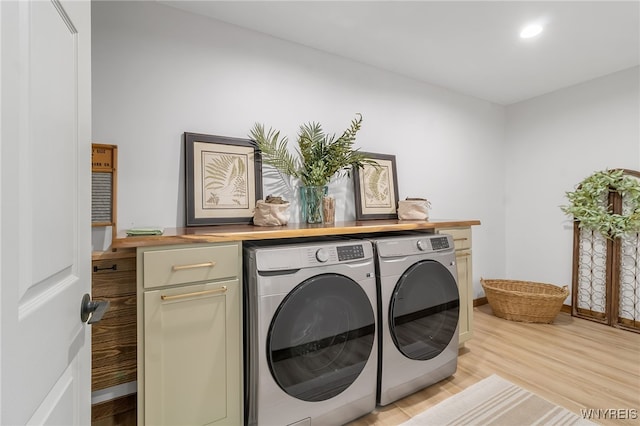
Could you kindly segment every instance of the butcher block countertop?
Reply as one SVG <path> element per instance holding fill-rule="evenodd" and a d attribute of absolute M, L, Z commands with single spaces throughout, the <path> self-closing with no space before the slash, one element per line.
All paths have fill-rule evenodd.
<path fill-rule="evenodd" d="M 343 235 L 415 230 L 426 230 L 439 228 L 464 227 L 480 225 L 480 220 L 434 220 L 429 222 L 421 220 L 370 220 L 366 221 L 355 221 L 337 222 L 333 225 L 292 223 L 285 226 L 265 227 L 244 224 L 234 225 L 223 225 L 200 227 L 176 228 L 166 228 L 163 235 L 145 236 L 127 236 L 125 231 L 119 233 L 117 238 L 112 242 L 112 249 L 117 249 L 176 244 L 205 243 L 232 241 L 255 240 Z"/>

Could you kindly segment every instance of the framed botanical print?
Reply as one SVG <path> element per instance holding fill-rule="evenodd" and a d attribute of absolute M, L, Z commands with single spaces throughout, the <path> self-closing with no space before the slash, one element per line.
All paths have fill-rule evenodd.
<path fill-rule="evenodd" d="M 398 191 L 396 165 L 395 156 L 385 154 L 369 153 L 363 152 L 364 156 L 369 159 L 374 161 L 375 164 L 366 164 L 360 169 L 354 169 L 355 208 L 356 212 L 356 220 L 383 219 L 397 219 Z"/>
<path fill-rule="evenodd" d="M 207 225 L 251 223 L 255 211 L 256 201 L 262 198 L 262 175 L 261 156 L 256 144 L 252 140 L 185 132 L 186 184 L 186 226 L 203 226 Z"/>

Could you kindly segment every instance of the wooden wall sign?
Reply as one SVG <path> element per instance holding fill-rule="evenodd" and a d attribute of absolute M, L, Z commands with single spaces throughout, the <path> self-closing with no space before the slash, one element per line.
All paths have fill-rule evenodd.
<path fill-rule="evenodd" d="M 96 144 L 92 144 L 92 226 L 112 226 L 112 230 L 114 237 L 116 234 L 116 206 L 117 184 L 117 145 Z"/>

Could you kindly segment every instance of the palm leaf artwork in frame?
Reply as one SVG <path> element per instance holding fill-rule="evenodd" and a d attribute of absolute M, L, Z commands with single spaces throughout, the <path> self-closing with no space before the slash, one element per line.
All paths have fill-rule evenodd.
<path fill-rule="evenodd" d="M 362 152 L 368 162 L 360 169 L 354 169 L 354 183 L 356 220 L 387 219 L 397 219 L 398 190 L 395 155 Z"/>
<path fill-rule="evenodd" d="M 251 223 L 254 215 L 257 200 L 262 199 L 262 177 L 261 156 L 256 144 L 252 140 L 185 132 L 186 182 L 186 226 L 202 226 L 206 225 Z"/>
<path fill-rule="evenodd" d="M 224 208 L 247 207 L 249 203 L 248 197 L 247 176 L 247 155 L 229 154 L 214 152 L 204 152 L 202 158 L 204 171 L 202 184 L 205 194 L 203 206 Z"/>

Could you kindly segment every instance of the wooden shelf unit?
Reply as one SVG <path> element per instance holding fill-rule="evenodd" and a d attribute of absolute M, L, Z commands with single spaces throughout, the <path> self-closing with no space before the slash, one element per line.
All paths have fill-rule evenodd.
<path fill-rule="evenodd" d="M 164 229 L 164 235 L 148 236 L 136 236 L 128 237 L 124 231 L 119 233 L 112 243 L 112 249 L 131 248 L 175 244 L 206 243 L 290 238 L 328 236 L 333 235 L 349 235 L 412 230 L 434 230 L 438 228 L 468 227 L 481 224 L 479 220 L 436 220 L 428 222 L 419 220 L 412 221 L 406 220 L 370 220 L 368 221 L 357 221 L 337 222 L 332 225 L 295 223 L 284 226 L 270 227 L 263 227 L 251 225 L 223 225 L 203 227 L 177 228 Z"/>
<path fill-rule="evenodd" d="M 137 381 L 137 335 L 136 308 L 137 304 L 136 289 L 136 250 L 126 249 L 115 252 L 95 252 L 92 256 L 92 297 L 97 300 L 109 300 L 110 306 L 102 320 L 92 326 L 92 392 L 99 391 Z M 119 418 L 131 411 L 135 414 L 135 394 L 117 396 L 113 399 L 92 405 L 92 424 L 97 425 L 109 424 L 110 420 Z M 128 417 L 135 420 L 135 415 Z"/>

